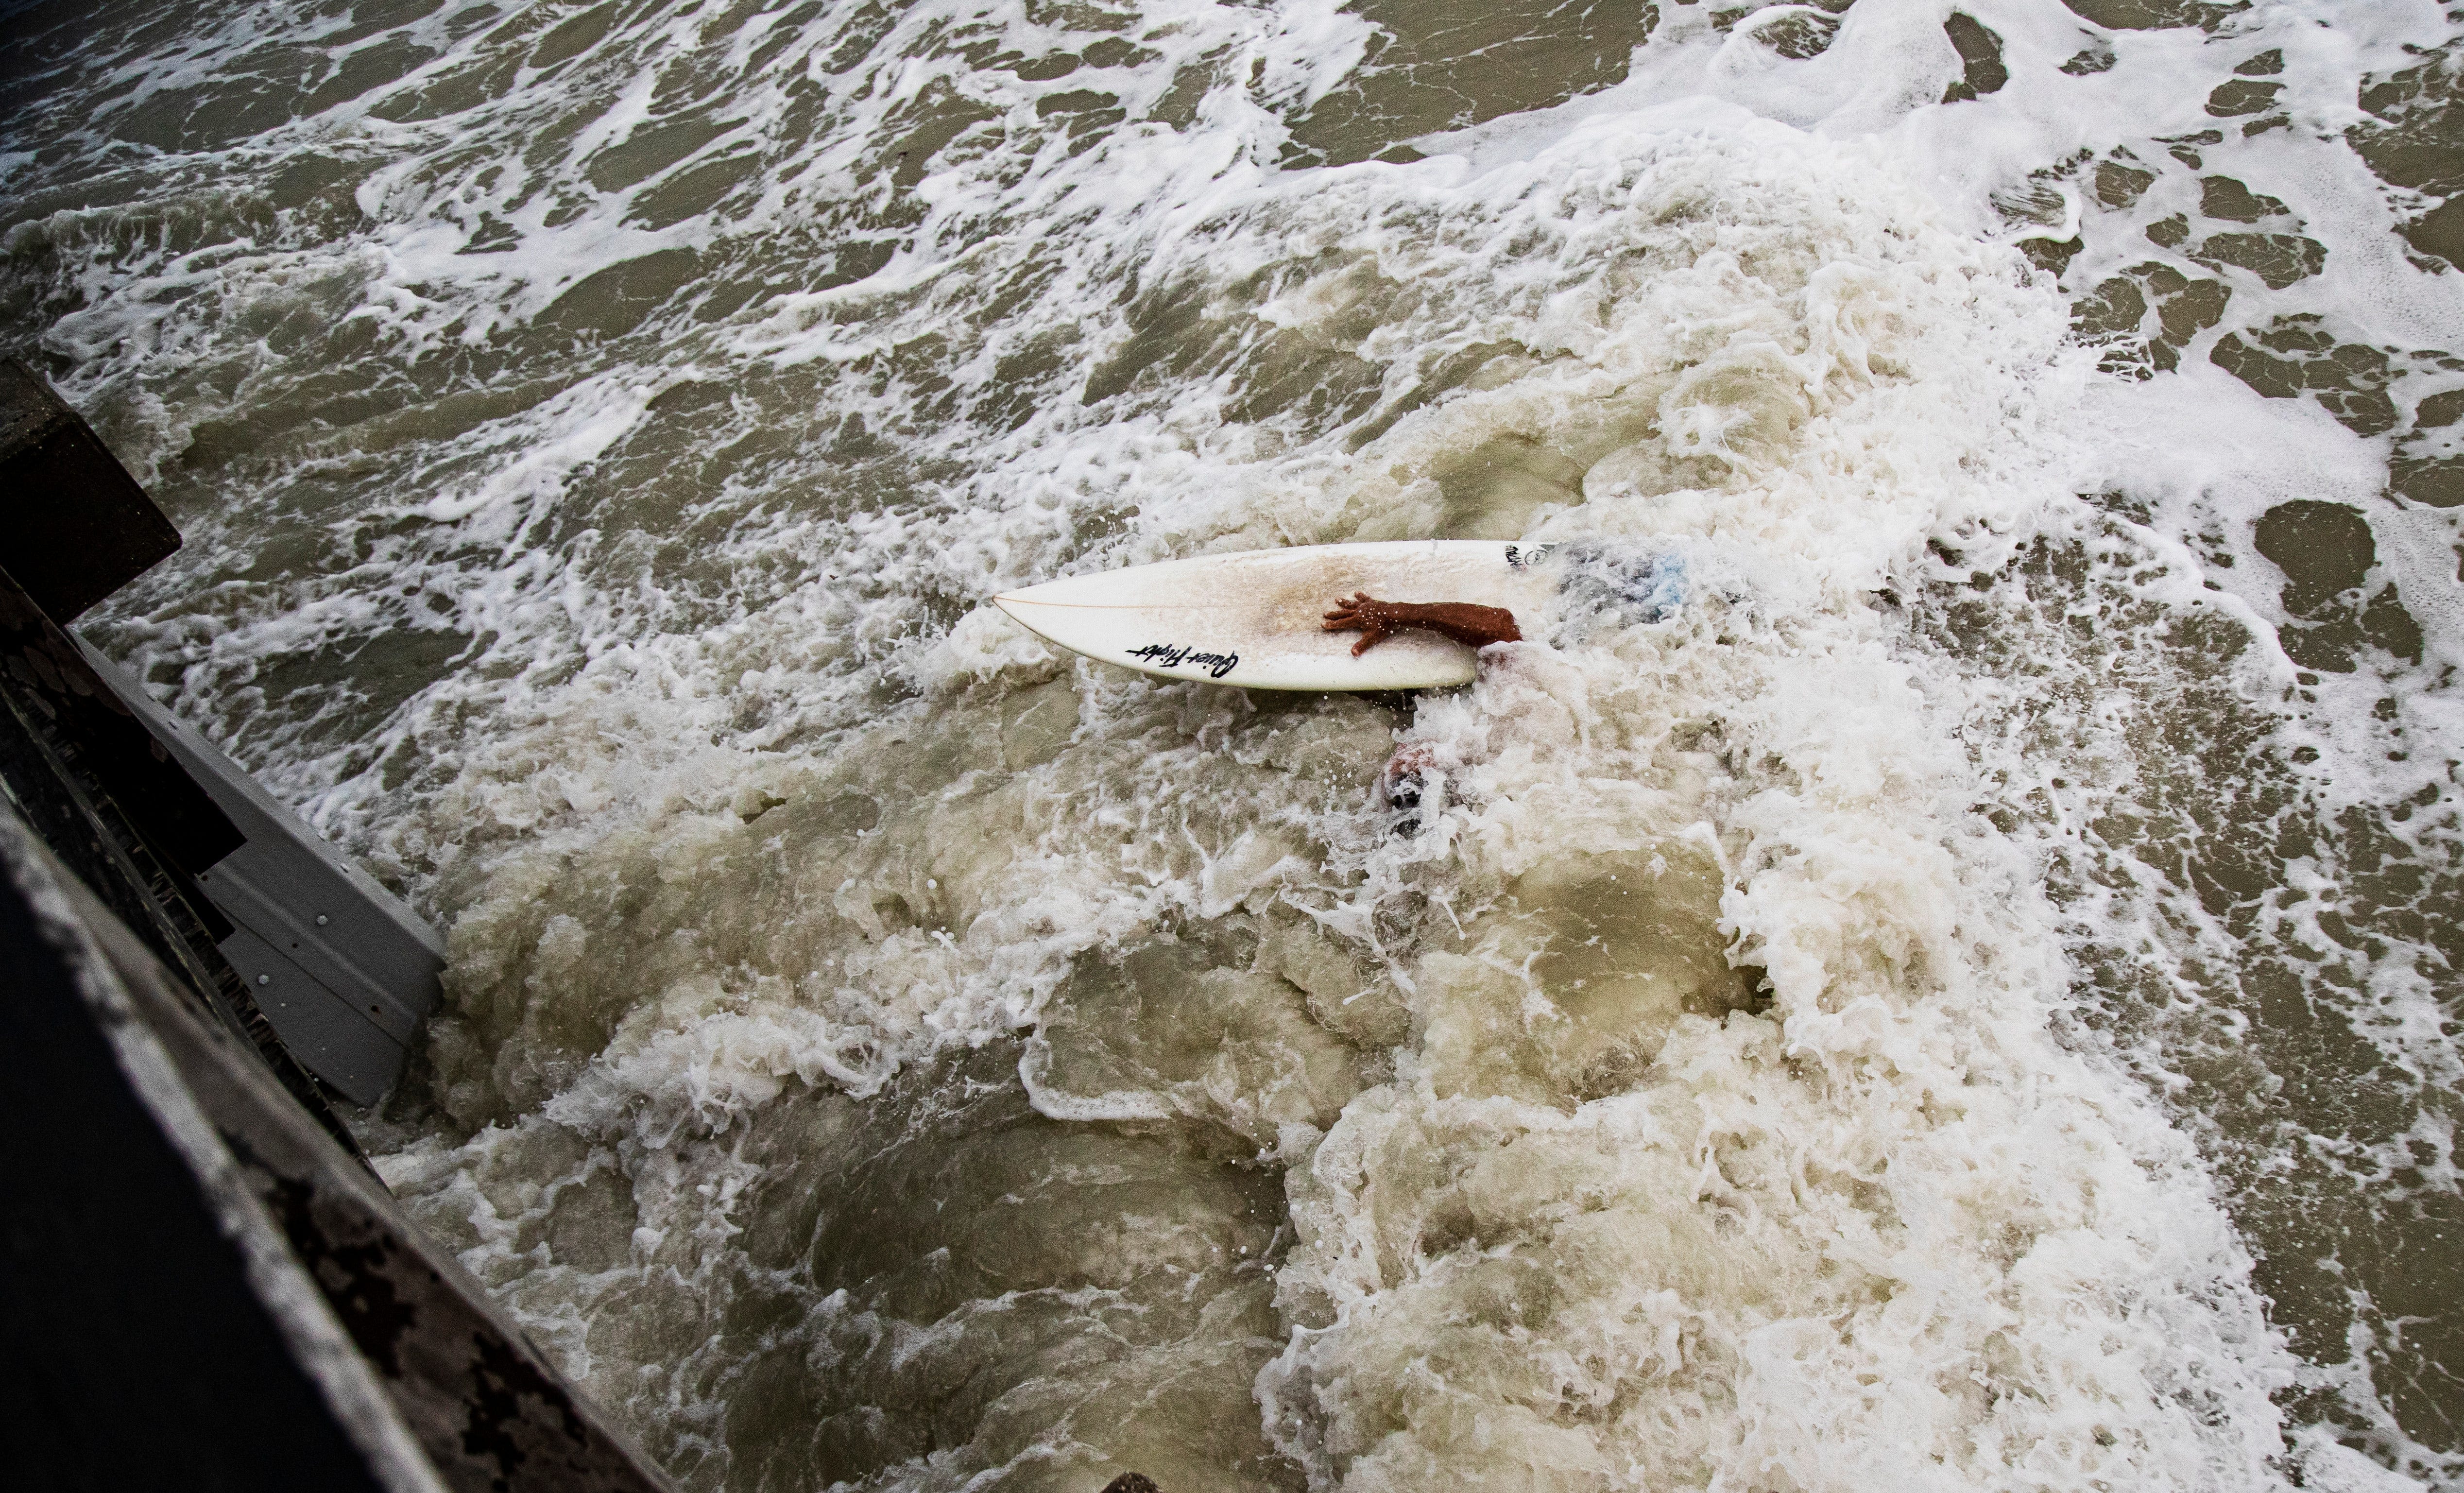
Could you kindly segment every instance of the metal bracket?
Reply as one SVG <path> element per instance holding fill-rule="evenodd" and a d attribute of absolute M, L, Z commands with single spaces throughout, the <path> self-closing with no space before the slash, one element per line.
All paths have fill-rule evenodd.
<path fill-rule="evenodd" d="M 301 822 L 233 760 L 154 700 L 135 679 L 80 638 L 85 659 L 233 823 L 247 842 L 195 875 L 196 883 L 235 929 L 218 947 L 247 984 L 266 1018 L 299 1062 L 356 1104 L 374 1104 L 397 1081 L 426 1020 L 439 1002 L 445 941 L 399 900 Z"/>

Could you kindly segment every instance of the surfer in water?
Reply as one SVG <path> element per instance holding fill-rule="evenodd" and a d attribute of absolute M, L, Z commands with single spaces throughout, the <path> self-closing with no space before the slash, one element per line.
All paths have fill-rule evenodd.
<path fill-rule="evenodd" d="M 1459 603 L 1414 604 L 1383 602 L 1357 591 L 1351 600 L 1336 602 L 1334 609 L 1324 614 L 1327 631 L 1360 631 L 1364 636 L 1351 650 L 1355 658 L 1397 631 L 1416 628 L 1436 633 L 1479 650 L 1492 644 L 1524 641 L 1511 612 L 1504 608 Z M 1393 756 L 1381 776 L 1386 804 L 1403 816 L 1395 826 L 1402 834 L 1417 833 L 1424 776 L 1435 763 L 1426 743 L 1412 743 Z"/>
<path fill-rule="evenodd" d="M 1333 610 L 1324 613 L 1325 631 L 1360 631 L 1365 635 L 1350 650 L 1355 658 L 1400 630 L 1415 629 L 1430 631 L 1477 649 L 1492 644 L 1524 641 L 1510 610 L 1461 603 L 1421 604 L 1383 602 L 1357 591 L 1350 601 L 1338 600 Z"/>

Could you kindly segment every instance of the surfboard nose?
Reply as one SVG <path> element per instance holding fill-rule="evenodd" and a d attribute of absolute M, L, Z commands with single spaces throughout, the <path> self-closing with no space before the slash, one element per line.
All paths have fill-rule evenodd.
<path fill-rule="evenodd" d="M 1033 609 L 1032 604 L 1022 599 L 1018 593 L 999 593 L 988 599 L 1011 621 L 1038 637 L 1047 637 L 1042 628 L 1037 627 L 1027 614 Z"/>

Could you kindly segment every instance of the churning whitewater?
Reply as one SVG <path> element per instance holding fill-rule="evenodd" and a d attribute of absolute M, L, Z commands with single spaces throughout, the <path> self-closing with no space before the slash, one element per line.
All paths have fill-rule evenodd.
<path fill-rule="evenodd" d="M 1268 4 L 155 2 L 93 21 L 43 6 L 15 11 L 0 146 L 0 329 L 83 408 L 188 537 L 93 633 L 450 932 L 448 1003 L 404 1089 L 356 1122 L 394 1191 L 690 1489 L 1084 1490 L 1133 1468 L 1173 1493 L 1241 1489 L 2377 1489 L 2459 1485 L 2456 709 L 2464 281 L 2439 255 L 2453 26 L 2436 6 L 1898 0 L 1745 8 Z M 1291 697 L 1147 678 L 1050 651 L 986 599 L 1052 577 L 1232 550 L 1429 536 L 1555 544 L 1567 582 L 1463 690 Z"/>

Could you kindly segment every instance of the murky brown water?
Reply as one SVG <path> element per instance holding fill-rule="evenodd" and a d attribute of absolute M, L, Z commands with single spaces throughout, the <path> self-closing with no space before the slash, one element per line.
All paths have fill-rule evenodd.
<path fill-rule="evenodd" d="M 363 1128 L 397 1190 L 690 1487 L 1090 1488 L 1133 1466 L 1166 1487 L 2454 1486 L 2464 1468 L 2456 1113 L 2464 315 L 2455 26 L 2431 5 L 1706 5 L 186 4 L 17 7 L 0 25 L 0 347 L 42 365 L 180 521 L 189 545 L 91 631 L 451 931 L 451 1001 L 418 1077 Z M 1423 535 L 1566 540 L 1591 568 L 1475 688 L 1415 698 L 1255 698 L 1055 658 L 979 604 L 1000 584 L 1207 550 Z M 1400 741 L 1439 764 L 1422 803 L 1396 810 L 1373 784 Z M 1689 579 L 1672 618 L 1617 582 L 1644 560 Z"/>

